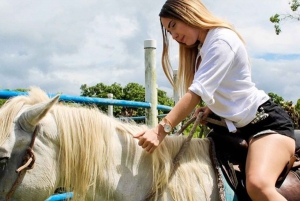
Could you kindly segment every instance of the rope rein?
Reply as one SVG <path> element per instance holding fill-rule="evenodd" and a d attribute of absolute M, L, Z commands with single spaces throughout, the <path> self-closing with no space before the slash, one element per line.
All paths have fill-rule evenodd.
<path fill-rule="evenodd" d="M 18 173 L 18 176 L 12 187 L 8 193 L 6 197 L 5 201 L 9 201 L 11 198 L 17 187 L 22 180 L 25 174 L 28 169 L 32 169 L 34 165 L 36 159 L 34 153 L 33 148 L 35 140 L 40 129 L 40 125 L 37 125 L 33 133 L 30 145 L 29 146 L 26 150 L 25 154 L 23 158 L 23 165 L 16 170 L 16 173 Z"/>
<path fill-rule="evenodd" d="M 179 135 L 193 122 L 194 122 L 194 124 L 187 138 L 186 138 L 177 154 L 173 160 L 173 165 L 171 168 L 171 173 L 168 180 L 170 181 L 173 177 L 175 172 L 179 166 L 179 162 L 181 158 L 184 154 L 196 130 L 196 129 L 200 122 L 201 118 L 203 114 L 201 111 L 196 118 L 196 116 L 193 117 L 184 124 L 179 131 L 174 134 L 174 135 L 178 136 Z M 225 127 L 227 127 L 225 122 L 217 120 L 208 117 L 204 120 L 206 121 L 210 123 L 211 123 Z M 156 192 L 155 190 L 151 190 L 142 201 L 149 201 L 153 199 L 156 194 Z M 167 185 L 166 184 L 162 186 L 164 187 L 159 188 L 158 191 L 158 196 L 161 196 L 162 192 L 166 189 Z"/>

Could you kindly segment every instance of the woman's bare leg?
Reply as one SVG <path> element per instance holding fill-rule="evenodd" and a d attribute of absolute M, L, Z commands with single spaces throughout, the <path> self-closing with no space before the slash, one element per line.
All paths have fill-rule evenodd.
<path fill-rule="evenodd" d="M 256 138 L 252 138 L 249 143 L 249 147 L 246 164 L 246 185 L 248 193 L 253 201 L 285 201 L 287 200 L 276 191 L 275 184 L 280 174 L 288 162 L 290 158 L 294 153 L 295 147 L 295 141 L 291 138 L 283 135 L 277 134 L 271 134 L 265 135 Z"/>

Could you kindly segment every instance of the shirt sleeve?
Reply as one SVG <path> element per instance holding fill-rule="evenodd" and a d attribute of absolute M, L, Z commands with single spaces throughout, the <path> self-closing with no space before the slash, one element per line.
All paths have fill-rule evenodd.
<path fill-rule="evenodd" d="M 201 58 L 202 60 L 199 67 L 194 76 L 193 82 L 189 88 L 193 92 L 200 96 L 204 102 L 208 105 L 214 104 L 215 102 L 214 98 L 214 94 L 216 90 L 219 86 L 228 72 L 234 59 L 235 54 L 230 45 L 226 41 L 219 39 L 209 44 L 206 50 L 201 49 Z"/>

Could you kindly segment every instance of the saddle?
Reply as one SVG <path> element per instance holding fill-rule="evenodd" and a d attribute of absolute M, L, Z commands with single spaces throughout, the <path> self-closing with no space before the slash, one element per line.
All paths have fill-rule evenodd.
<path fill-rule="evenodd" d="M 248 143 L 243 139 L 235 135 L 217 134 L 220 132 L 215 132 L 212 130 L 207 137 L 211 138 L 215 145 L 215 153 L 221 169 L 227 181 L 231 187 L 235 192 L 239 200 L 246 201 L 251 201 L 251 200 L 247 193 L 245 184 L 245 167 L 246 159 L 248 148 Z M 287 200 L 292 201 L 300 201 L 300 160 L 299 162 L 300 154 L 300 130 L 295 130 L 296 144 L 296 151 L 294 155 L 284 169 L 278 179 L 276 183 L 276 188 L 279 193 L 284 196 Z"/>

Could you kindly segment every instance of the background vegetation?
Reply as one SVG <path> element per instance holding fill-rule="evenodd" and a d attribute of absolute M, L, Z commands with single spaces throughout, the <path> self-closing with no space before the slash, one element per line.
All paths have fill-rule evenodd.
<path fill-rule="evenodd" d="M 145 89 L 142 85 L 135 83 L 130 83 L 123 87 L 119 84 L 115 83 L 111 85 L 106 85 L 102 83 L 99 83 L 94 86 L 88 86 L 85 84 L 81 85 L 81 96 L 84 96 L 98 98 L 107 98 L 108 93 L 112 93 L 114 99 L 123 100 L 136 101 L 141 102 L 145 102 Z M 292 101 L 286 101 L 280 96 L 274 93 L 270 92 L 269 95 L 275 103 L 280 104 L 284 109 L 291 117 L 294 123 L 295 128 L 300 129 L 300 98 L 294 105 Z M 125 117 L 145 116 L 145 108 L 134 108 L 130 107 L 114 106 L 113 113 L 116 118 Z M 174 102 L 172 98 L 167 96 L 167 94 L 165 91 L 158 89 L 158 104 L 163 105 L 174 107 Z M 205 137 L 209 130 L 206 126 L 201 125 L 197 129 L 195 133 L 194 137 Z M 100 110 L 106 113 L 108 106 L 98 105 L 97 106 Z M 188 134 L 193 126 L 191 124 L 184 132 L 184 134 Z M 193 113 L 191 113 L 186 119 L 182 121 L 182 125 L 192 117 Z M 16 89 L 12 91 L 19 91 L 24 92 L 29 89 Z M 167 114 L 169 111 L 158 111 L 158 114 Z M 6 100 L 0 99 L 0 106 L 5 103 Z M 200 107 L 205 106 L 204 102 L 200 102 L 198 106 Z M 145 123 L 144 120 L 138 120 L 137 123 Z"/>
<path fill-rule="evenodd" d="M 300 21 L 300 14 L 298 9 L 300 5 L 300 0 L 291 0 L 289 3 L 291 11 L 290 13 L 280 14 L 277 13 L 270 17 L 270 20 L 274 25 L 275 32 L 278 36 L 281 32 L 281 23 L 287 20 L 298 21 Z"/>

